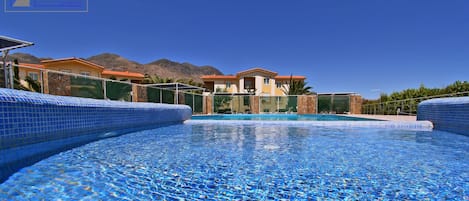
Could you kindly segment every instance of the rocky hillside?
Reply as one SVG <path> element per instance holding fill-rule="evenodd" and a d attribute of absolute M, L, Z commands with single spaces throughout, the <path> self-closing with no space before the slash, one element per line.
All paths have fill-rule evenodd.
<path fill-rule="evenodd" d="M 7 60 L 12 61 L 15 59 L 19 59 L 17 60 L 23 63 L 28 63 L 39 64 L 41 60 L 45 60 L 50 59 L 52 58 L 39 58 L 34 56 L 30 54 L 22 53 L 15 53 L 8 56 Z"/>
<path fill-rule="evenodd" d="M 87 58 L 85 59 L 103 66 L 108 70 L 127 71 L 139 72 L 143 74 L 156 75 L 163 78 L 186 79 L 190 79 L 200 83 L 203 81 L 199 78 L 203 75 L 210 75 L 212 74 L 223 75 L 217 68 L 210 66 L 197 66 L 186 62 L 182 63 L 176 62 L 166 59 L 160 59 L 147 64 L 142 64 L 127 59 L 118 55 L 109 53 L 104 53 Z M 18 59 L 21 63 L 33 63 L 38 64 L 42 60 L 52 58 L 38 58 L 30 54 L 18 53 L 14 53 L 9 56 L 8 60 Z"/>

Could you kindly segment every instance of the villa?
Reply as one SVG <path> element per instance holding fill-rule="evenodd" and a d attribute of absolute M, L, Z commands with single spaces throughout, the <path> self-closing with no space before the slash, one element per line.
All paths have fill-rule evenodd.
<path fill-rule="evenodd" d="M 288 95 L 281 89 L 288 89 L 290 79 L 297 81 L 303 81 L 307 78 L 304 76 L 293 76 L 279 75 L 275 72 L 261 68 L 254 68 L 239 72 L 235 75 L 207 75 L 201 77 L 206 88 L 211 92 L 219 94 L 221 93 L 234 94 L 245 94 L 261 96 L 281 96 Z"/>

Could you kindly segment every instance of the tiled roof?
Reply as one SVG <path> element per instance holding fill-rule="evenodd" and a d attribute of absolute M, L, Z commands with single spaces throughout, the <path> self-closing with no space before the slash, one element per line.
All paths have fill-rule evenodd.
<path fill-rule="evenodd" d="M 241 71 L 237 73 L 237 76 L 240 76 L 246 74 L 257 72 L 259 72 L 274 75 L 272 76 L 276 76 L 279 73 L 275 72 L 261 68 L 251 68 L 253 69 L 244 70 L 246 71 Z"/>
<path fill-rule="evenodd" d="M 110 75 L 126 77 L 141 78 L 143 79 L 144 77 L 144 75 L 140 73 L 125 71 L 115 71 L 107 70 L 103 70 L 102 73 L 102 75 Z"/>

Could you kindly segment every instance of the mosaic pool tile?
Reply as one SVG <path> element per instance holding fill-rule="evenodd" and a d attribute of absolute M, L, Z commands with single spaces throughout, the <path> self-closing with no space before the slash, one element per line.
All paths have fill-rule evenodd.
<path fill-rule="evenodd" d="M 433 99 L 421 102 L 418 106 L 417 120 L 426 120 L 430 121 L 434 124 L 436 129 L 457 133 L 467 135 L 469 136 L 469 97 L 458 97 L 454 98 L 443 98 Z"/>

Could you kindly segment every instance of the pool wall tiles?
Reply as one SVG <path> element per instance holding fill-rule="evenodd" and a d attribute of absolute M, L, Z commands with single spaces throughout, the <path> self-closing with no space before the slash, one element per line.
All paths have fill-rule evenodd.
<path fill-rule="evenodd" d="M 427 120 L 431 121 L 434 125 L 435 129 L 457 133 L 469 136 L 469 97 L 459 97 L 457 98 L 448 98 L 434 99 L 421 102 L 418 106 L 417 120 Z"/>
<path fill-rule="evenodd" d="M 192 114 L 190 107 L 183 105 L 173 105 L 150 103 L 134 103 L 115 101 L 70 97 L 56 96 L 9 89 L 0 89 L 0 150 L 36 143 L 85 135 L 92 133 L 104 133 L 124 129 L 144 127 L 161 124 L 175 123 L 179 123 L 190 118 Z"/>

